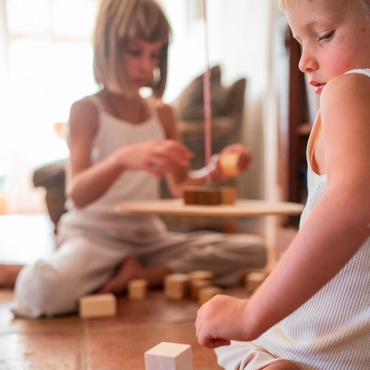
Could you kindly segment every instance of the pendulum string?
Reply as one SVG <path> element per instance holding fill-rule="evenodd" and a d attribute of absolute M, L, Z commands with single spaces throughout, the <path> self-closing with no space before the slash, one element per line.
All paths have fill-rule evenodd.
<path fill-rule="evenodd" d="M 210 67 L 209 63 L 208 40 L 208 28 L 206 10 L 206 0 L 202 0 L 202 10 L 204 22 L 205 46 L 206 67 L 206 71 L 203 77 L 203 85 L 204 107 L 204 117 L 205 157 L 205 164 L 207 169 L 208 169 L 206 177 L 206 184 L 212 184 L 212 179 L 210 171 L 211 157 L 211 107 L 210 84 Z"/>

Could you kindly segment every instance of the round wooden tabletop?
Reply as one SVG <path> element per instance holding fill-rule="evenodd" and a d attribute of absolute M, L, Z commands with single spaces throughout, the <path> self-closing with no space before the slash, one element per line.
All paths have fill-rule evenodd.
<path fill-rule="evenodd" d="M 276 202 L 260 200 L 238 200 L 232 205 L 185 205 L 183 199 L 160 199 L 162 200 L 140 201 L 131 201 L 119 203 L 116 207 L 117 212 L 169 215 L 190 216 L 235 217 L 259 216 L 276 215 L 285 215 L 289 216 L 296 215 L 300 215 L 304 207 L 303 204 L 287 202 Z"/>

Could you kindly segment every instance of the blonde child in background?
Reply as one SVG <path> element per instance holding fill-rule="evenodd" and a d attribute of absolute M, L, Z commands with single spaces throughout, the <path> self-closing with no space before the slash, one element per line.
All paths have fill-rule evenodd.
<path fill-rule="evenodd" d="M 302 54 L 299 65 L 300 70 L 309 75 L 310 83 L 321 96 L 320 111 L 313 126 L 307 149 L 309 194 L 305 210 L 302 215 L 300 231 L 270 276 L 249 301 L 219 295 L 200 308 L 196 322 L 197 336 L 200 343 L 216 350 L 219 363 L 225 369 L 255 370 L 260 369 L 341 370 L 362 370 L 370 368 L 370 131 L 370 0 L 280 0 L 280 6 L 285 12 L 294 36 L 302 46 Z"/>
<path fill-rule="evenodd" d="M 200 185 L 205 183 L 205 171 L 188 173 L 189 160 L 192 155 L 180 142 L 172 109 L 160 100 L 165 88 L 167 72 L 167 51 L 170 35 L 170 27 L 163 12 L 155 0 L 103 0 L 97 20 L 94 47 L 94 72 L 96 80 L 101 86 L 101 91 L 74 103 L 71 109 L 69 125 L 70 158 L 68 171 L 67 190 L 69 212 L 63 216 L 59 224 L 58 237 L 59 248 L 50 258 L 22 268 L 16 281 L 14 314 L 26 317 L 52 316 L 76 311 L 79 297 L 95 292 L 123 292 L 131 279 L 146 278 L 151 286 L 160 286 L 168 273 L 203 269 L 212 270 L 219 284 L 235 284 L 245 267 L 263 267 L 266 260 L 266 251 L 263 240 L 257 236 L 243 235 L 226 236 L 220 233 L 203 232 L 191 234 L 170 233 L 157 216 L 116 213 L 115 205 L 126 200 L 149 200 L 159 198 L 159 179 L 166 177 L 173 194 L 181 197 L 183 185 Z M 247 169 L 249 158 L 248 153 L 241 145 L 232 145 L 223 151 L 240 153 L 240 171 Z M 216 155 L 211 171 L 212 180 L 218 183 L 228 179 L 222 173 Z M 153 88 L 153 99 L 143 99 L 139 93 L 140 88 L 148 86 Z"/>

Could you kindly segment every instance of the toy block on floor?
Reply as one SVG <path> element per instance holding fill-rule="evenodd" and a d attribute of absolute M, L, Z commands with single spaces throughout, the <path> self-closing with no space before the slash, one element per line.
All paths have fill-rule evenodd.
<path fill-rule="evenodd" d="M 198 293 L 198 302 L 201 306 L 216 295 L 218 294 L 222 294 L 223 290 L 221 288 L 213 286 L 208 286 L 210 287 L 205 287 L 200 289 Z"/>
<path fill-rule="evenodd" d="M 268 275 L 268 273 L 263 271 L 254 271 L 256 272 L 251 272 L 246 275 L 245 278 L 245 286 L 248 293 L 250 294 L 254 293 L 263 282 L 264 282 Z"/>
<path fill-rule="evenodd" d="M 131 300 L 143 300 L 146 298 L 148 290 L 148 281 L 144 279 L 133 279 L 135 280 L 131 280 L 128 284 L 128 298 Z"/>
<path fill-rule="evenodd" d="M 194 280 L 190 281 L 190 294 L 192 299 L 198 301 L 199 299 L 199 291 L 204 288 L 211 286 L 212 284 L 210 281 L 206 280 Z"/>
<path fill-rule="evenodd" d="M 190 285 L 190 292 L 191 298 L 197 301 L 199 297 L 199 290 L 203 288 L 208 287 L 212 285 L 214 281 L 214 274 L 212 271 L 202 270 L 196 270 L 198 271 L 193 271 L 189 273 Z"/>
<path fill-rule="evenodd" d="M 196 186 L 186 187 L 183 193 L 183 197 L 185 205 L 212 205 L 231 204 L 235 204 L 236 192 L 235 188 L 229 187 L 222 187 L 211 185 L 207 185 L 205 186 Z"/>
<path fill-rule="evenodd" d="M 227 153 L 221 154 L 219 158 L 220 164 L 221 169 L 224 175 L 229 177 L 233 177 L 239 174 L 239 168 L 238 164 L 239 162 L 240 154 L 235 152 L 229 152 L 231 153 Z"/>
<path fill-rule="evenodd" d="M 173 273 L 175 274 L 170 274 L 165 277 L 164 282 L 164 293 L 167 298 L 175 300 L 182 300 L 186 298 L 189 294 L 189 277 L 187 274 L 177 273 Z"/>
<path fill-rule="evenodd" d="M 80 298 L 79 303 L 79 316 L 82 318 L 95 318 L 104 317 L 115 316 L 117 311 L 117 305 L 116 298 L 113 294 L 107 293 L 109 294 L 98 294 L 85 296 Z"/>
<path fill-rule="evenodd" d="M 205 280 L 211 283 L 212 284 L 214 280 L 214 274 L 212 271 L 204 270 L 196 270 L 194 271 L 193 271 L 188 274 L 189 276 L 190 281 L 201 280 Z"/>
<path fill-rule="evenodd" d="M 192 355 L 191 346 L 187 344 L 183 344 L 164 342 L 162 342 L 156 346 L 145 352 L 145 370 L 193 370 Z"/>

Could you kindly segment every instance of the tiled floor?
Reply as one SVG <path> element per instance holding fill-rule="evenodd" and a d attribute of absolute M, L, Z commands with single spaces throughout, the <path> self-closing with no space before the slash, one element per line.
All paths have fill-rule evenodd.
<path fill-rule="evenodd" d="M 195 335 L 194 322 L 199 305 L 195 301 L 187 300 L 182 302 L 170 301 L 165 298 L 161 290 L 152 290 L 145 301 L 130 301 L 124 296 L 118 297 L 118 315 L 112 318 L 82 320 L 76 315 L 48 319 L 28 320 L 13 317 L 11 310 L 13 292 L 8 290 L 0 290 L 0 370 L 27 370 L 31 369 L 44 370 L 48 369 L 67 370 L 144 370 L 144 352 L 163 341 L 189 344 L 192 346 L 194 370 L 214 370 L 221 369 L 217 364 L 214 352 L 198 345 Z M 14 216 L 0 216 L 0 262 L 18 261 L 28 263 L 51 252 L 54 246 L 53 241 L 52 226 L 45 215 L 24 217 Z M 284 249 L 294 235 L 296 231 L 281 233 L 279 250 Z M 248 297 L 243 287 L 229 288 L 225 293 L 239 297 Z"/>

